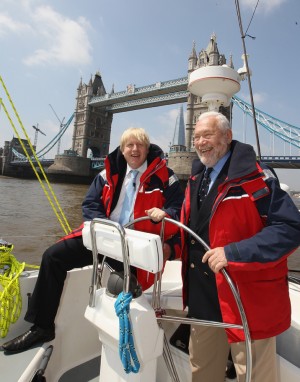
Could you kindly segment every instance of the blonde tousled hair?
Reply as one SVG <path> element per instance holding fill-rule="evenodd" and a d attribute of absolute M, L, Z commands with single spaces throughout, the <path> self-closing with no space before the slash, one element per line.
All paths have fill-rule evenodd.
<path fill-rule="evenodd" d="M 127 129 L 123 132 L 123 133 L 120 140 L 120 148 L 123 153 L 123 151 L 125 146 L 128 140 L 133 137 L 137 139 L 140 142 L 146 145 L 147 148 L 149 148 L 150 144 L 150 140 L 148 135 L 144 129 L 142 128 L 138 128 L 132 127 Z"/>

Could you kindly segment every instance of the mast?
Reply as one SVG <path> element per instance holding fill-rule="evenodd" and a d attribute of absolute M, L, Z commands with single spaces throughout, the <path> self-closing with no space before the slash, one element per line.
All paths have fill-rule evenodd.
<path fill-rule="evenodd" d="M 242 41 L 244 54 L 244 60 L 248 78 L 248 83 L 250 95 L 251 105 L 255 130 L 257 148 L 259 160 L 261 160 L 261 154 L 259 137 L 258 132 L 254 102 L 251 82 L 250 73 L 248 62 L 246 47 L 245 40 L 246 35 L 244 34 L 241 17 L 240 11 L 239 0 L 235 0 L 236 10 L 239 24 Z"/>

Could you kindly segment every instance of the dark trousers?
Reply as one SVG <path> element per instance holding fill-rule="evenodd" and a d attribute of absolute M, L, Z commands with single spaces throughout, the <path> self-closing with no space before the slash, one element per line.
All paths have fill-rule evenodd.
<path fill-rule="evenodd" d="M 92 252 L 83 245 L 82 236 L 60 241 L 51 246 L 44 252 L 37 281 L 33 292 L 30 298 L 27 312 L 25 316 L 25 320 L 35 324 L 40 327 L 45 329 L 54 327 L 55 319 L 60 302 L 61 297 L 67 272 L 75 268 L 79 268 L 93 264 Z M 111 259 L 107 259 L 110 266 L 117 270 L 123 269 L 123 264 Z M 99 261 L 103 260 L 101 255 Z"/>

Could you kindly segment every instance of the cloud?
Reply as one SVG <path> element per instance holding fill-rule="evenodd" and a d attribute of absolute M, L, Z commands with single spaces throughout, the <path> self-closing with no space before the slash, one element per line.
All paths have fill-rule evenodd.
<path fill-rule="evenodd" d="M 257 93 L 253 93 L 253 96 L 255 107 L 257 107 L 260 105 L 262 105 L 267 101 L 268 97 L 266 93 L 261 93 L 255 92 Z M 251 95 L 243 93 L 245 94 L 241 94 L 240 97 L 241 98 L 245 101 L 249 103 L 250 103 L 250 96 Z"/>
<path fill-rule="evenodd" d="M 45 64 L 56 65 L 60 64 L 71 65 L 85 65 L 90 63 L 92 59 L 91 54 L 91 45 L 89 41 L 87 30 L 90 26 L 89 22 L 85 18 L 81 17 L 76 21 L 63 16 L 55 11 L 49 6 L 41 6 L 34 11 L 33 15 L 34 29 L 37 37 L 41 40 L 44 47 L 37 49 L 34 53 L 23 60 L 26 65 L 31 66 Z"/>
<path fill-rule="evenodd" d="M 280 7 L 285 3 L 288 1 L 286 0 L 263 0 L 265 1 L 260 1 L 257 7 L 257 12 L 262 12 L 268 13 L 274 11 Z M 257 3 L 257 0 L 241 0 L 241 5 L 246 6 L 244 7 L 249 8 L 253 11 Z"/>
<path fill-rule="evenodd" d="M 172 109 L 165 112 L 161 114 L 157 117 L 159 123 L 167 128 L 173 127 L 174 129 L 175 125 L 176 119 L 179 113 L 179 108 L 175 108 L 177 109 Z"/>
<path fill-rule="evenodd" d="M 13 19 L 8 15 L 4 13 L 0 13 L 0 36 L 2 36 L 11 32 L 16 33 L 20 33 L 31 29 L 30 25 L 29 25 L 25 23 L 19 22 Z"/>
<path fill-rule="evenodd" d="M 265 103 L 267 99 L 267 95 L 264 93 L 254 93 L 253 96 L 255 104 L 260 105 L 264 104 Z"/>

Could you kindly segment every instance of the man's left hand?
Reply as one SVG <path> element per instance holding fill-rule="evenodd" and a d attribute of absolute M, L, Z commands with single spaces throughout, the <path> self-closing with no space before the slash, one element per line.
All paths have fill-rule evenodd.
<path fill-rule="evenodd" d="M 222 268 L 228 266 L 228 262 L 225 255 L 224 247 L 217 247 L 206 252 L 201 260 L 204 264 L 207 260 L 209 266 L 214 273 L 218 273 Z"/>

